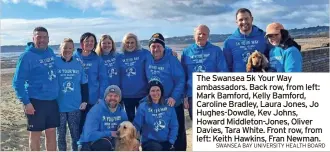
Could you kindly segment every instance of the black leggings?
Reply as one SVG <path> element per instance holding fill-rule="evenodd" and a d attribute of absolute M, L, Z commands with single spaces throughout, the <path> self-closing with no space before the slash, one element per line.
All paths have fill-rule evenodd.
<path fill-rule="evenodd" d="M 85 110 L 81 110 L 81 117 L 80 122 L 79 133 L 81 136 L 85 122 L 87 115 L 90 110 L 94 105 L 90 104 L 88 104 L 87 103 L 86 108 Z"/>
<path fill-rule="evenodd" d="M 184 109 L 183 104 L 180 104 L 179 106 L 175 108 L 178 122 L 179 123 L 179 127 L 177 139 L 174 145 L 176 151 L 186 151 L 187 144 L 186 133 L 185 124 L 185 120 Z"/>
<path fill-rule="evenodd" d="M 154 140 L 150 140 L 142 144 L 142 151 L 173 151 L 169 148 L 171 148 L 171 144 L 167 141 L 163 142 L 159 142 Z"/>
<path fill-rule="evenodd" d="M 104 137 L 96 141 L 92 142 L 84 143 L 82 145 L 82 149 L 81 147 L 80 151 L 114 151 L 115 146 L 115 142 L 114 138 L 106 137 Z"/>
<path fill-rule="evenodd" d="M 127 115 L 129 121 L 132 122 L 133 122 L 133 121 L 135 117 L 136 111 L 139 105 L 139 101 L 143 98 L 123 98 L 123 100 L 122 100 L 125 107 L 125 108 Z"/>

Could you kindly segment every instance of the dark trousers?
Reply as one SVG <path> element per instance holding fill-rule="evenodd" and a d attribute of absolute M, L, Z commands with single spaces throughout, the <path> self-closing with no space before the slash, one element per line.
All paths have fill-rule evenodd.
<path fill-rule="evenodd" d="M 175 108 L 178 122 L 179 123 L 179 127 L 177 139 L 174 145 L 176 151 L 186 151 L 187 143 L 186 135 L 185 124 L 184 108 L 183 104 L 180 104 L 179 106 Z"/>
<path fill-rule="evenodd" d="M 190 119 L 192 120 L 193 115 L 192 114 L 192 107 L 193 109 L 192 101 L 192 97 L 188 97 L 189 109 L 188 108 Z"/>
<path fill-rule="evenodd" d="M 106 137 L 100 139 L 96 141 L 92 142 L 84 143 L 82 143 L 82 147 L 81 147 L 80 151 L 114 151 L 115 146 L 115 142 L 114 138 Z"/>
<path fill-rule="evenodd" d="M 143 98 L 123 98 L 123 100 L 122 100 L 125 107 L 125 108 L 127 115 L 129 121 L 132 122 L 133 122 L 133 119 L 134 121 L 136 111 L 139 105 L 139 101 Z"/>
<path fill-rule="evenodd" d="M 87 115 L 90 110 L 94 105 L 90 104 L 88 104 L 87 103 L 86 108 L 85 110 L 81 110 L 81 117 L 80 122 L 79 133 L 81 136 L 82 133 L 86 118 Z"/>
<path fill-rule="evenodd" d="M 171 144 L 167 141 L 163 142 L 159 142 L 154 140 L 150 140 L 142 144 L 142 151 L 172 151 L 175 149 L 169 149 L 171 148 Z"/>

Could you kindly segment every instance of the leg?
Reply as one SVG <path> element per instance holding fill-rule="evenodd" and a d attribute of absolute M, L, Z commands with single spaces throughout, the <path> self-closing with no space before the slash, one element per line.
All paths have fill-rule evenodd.
<path fill-rule="evenodd" d="M 112 151 L 114 150 L 114 146 L 112 142 L 112 139 L 108 137 L 103 137 L 105 138 L 102 138 L 96 141 L 91 143 L 91 151 Z"/>
<path fill-rule="evenodd" d="M 185 121 L 184 111 L 183 104 L 180 104 L 179 106 L 175 108 L 179 125 L 179 127 L 177 139 L 174 145 L 176 151 L 186 151 L 187 143 L 186 138 Z"/>
<path fill-rule="evenodd" d="M 84 126 L 87 114 L 89 111 L 93 106 L 94 105 L 88 104 L 86 105 L 86 109 L 82 111 L 81 110 L 81 115 L 79 127 L 79 134 L 81 134 L 83 130 L 83 126 Z"/>
<path fill-rule="evenodd" d="M 80 121 L 81 113 L 80 115 L 80 110 L 76 110 L 78 111 L 69 112 L 68 115 L 68 123 L 71 137 L 72 143 L 72 151 L 76 151 L 78 150 L 78 146 L 77 143 L 80 137 L 79 131 Z"/>
<path fill-rule="evenodd" d="M 163 149 L 162 145 L 158 142 L 153 140 L 149 140 L 151 141 L 148 141 L 142 144 L 142 151 L 162 151 Z"/>
<path fill-rule="evenodd" d="M 30 131 L 29 144 L 30 151 L 40 151 L 40 141 L 41 131 Z"/>
<path fill-rule="evenodd" d="M 45 130 L 46 139 L 45 144 L 47 152 L 48 151 L 56 151 L 56 129 L 54 128 L 50 128 Z"/>
<path fill-rule="evenodd" d="M 188 97 L 189 109 L 188 108 L 190 119 L 192 120 L 193 117 L 192 112 L 193 105 L 192 104 L 192 97 Z"/>
<path fill-rule="evenodd" d="M 26 113 L 27 123 L 27 130 L 30 132 L 29 137 L 29 147 L 31 151 L 40 151 L 40 137 L 43 130 L 44 132 L 46 125 L 46 114 L 44 109 L 45 101 L 34 99 L 31 98 L 30 101 L 34 108 L 36 110 L 34 115 L 27 115 Z"/>
<path fill-rule="evenodd" d="M 61 126 L 57 127 L 57 140 L 58 150 L 61 151 L 66 151 L 67 149 L 66 138 L 66 134 L 67 126 L 66 128 L 67 120 L 67 113 L 65 112 L 61 112 L 60 115 L 60 125 Z"/>
<path fill-rule="evenodd" d="M 54 101 L 47 101 L 45 106 L 44 109 L 46 109 L 48 113 L 47 112 L 46 128 L 45 132 L 46 138 L 46 150 L 49 151 L 56 151 L 57 144 L 56 143 L 56 128 L 60 126 L 60 114 L 58 105 L 56 100 L 52 100 Z"/>
<path fill-rule="evenodd" d="M 131 122 L 133 122 L 135 115 L 135 110 L 136 100 L 135 100 L 132 98 L 125 98 L 124 97 L 123 102 L 125 106 L 125 109 L 127 114 L 128 120 Z"/>

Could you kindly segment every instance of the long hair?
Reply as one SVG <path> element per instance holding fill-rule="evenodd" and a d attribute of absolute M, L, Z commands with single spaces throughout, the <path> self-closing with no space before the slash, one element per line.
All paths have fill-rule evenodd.
<path fill-rule="evenodd" d="M 149 94 L 147 97 L 147 102 L 148 106 L 151 106 L 153 102 L 151 97 Z M 165 100 L 163 96 L 164 95 L 161 95 L 160 100 L 158 104 L 163 105 L 165 104 Z"/>
<path fill-rule="evenodd" d="M 99 42 L 96 47 L 95 51 L 98 56 L 101 56 L 103 53 L 101 46 L 102 41 L 108 38 L 108 40 L 109 38 L 112 44 L 112 50 L 111 48 L 110 53 L 115 52 L 116 50 L 115 42 L 114 41 L 110 35 L 102 35 Z"/>
<path fill-rule="evenodd" d="M 127 51 L 125 49 L 125 43 L 127 39 L 131 38 L 135 39 L 136 43 L 136 49 L 134 50 L 140 50 L 142 48 L 138 39 L 136 35 L 132 33 L 127 33 L 123 38 L 121 46 L 121 51 L 123 52 Z"/>

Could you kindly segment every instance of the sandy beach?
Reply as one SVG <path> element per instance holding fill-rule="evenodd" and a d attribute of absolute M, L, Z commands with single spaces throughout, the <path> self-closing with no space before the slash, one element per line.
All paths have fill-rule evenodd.
<path fill-rule="evenodd" d="M 1 112 L 1 151 L 28 151 L 28 133 L 26 130 L 26 119 L 23 111 L 22 104 L 17 100 L 12 87 L 12 80 L 14 69 L 1 69 L 1 95 L 2 103 L 0 104 Z M 188 141 L 187 151 L 192 151 L 191 139 L 192 141 L 191 132 L 192 132 L 191 125 L 191 121 L 186 110 L 186 121 L 187 143 Z M 44 143 L 44 134 L 41 138 L 42 143 L 41 146 L 41 150 L 45 150 Z M 69 143 L 70 143 L 70 140 L 66 140 L 68 141 L 68 150 L 71 150 Z M 69 130 L 66 134 L 69 135 Z"/>
<path fill-rule="evenodd" d="M 17 100 L 12 87 L 12 81 L 13 73 L 15 69 L 12 67 L 5 69 L 1 69 L 1 94 L 2 104 L 0 104 L 1 112 L 1 151 L 24 151 L 28 150 L 28 133 L 26 130 L 26 119 L 23 111 L 22 104 Z M 329 43 L 329 38 L 313 38 L 309 39 L 297 39 L 297 42 L 301 45 L 303 50 L 323 46 L 321 45 L 325 43 Z M 188 143 L 187 147 L 187 151 L 192 151 L 192 134 L 191 121 L 186 110 L 186 121 L 187 143 Z M 178 45 L 177 48 L 179 49 L 173 49 L 176 51 L 180 50 L 187 45 Z M 41 150 L 45 150 L 44 143 L 44 134 L 42 137 L 42 145 Z M 68 150 L 70 150 L 70 145 L 68 139 Z M 6 64 L 6 62 L 2 62 L 1 64 Z"/>

